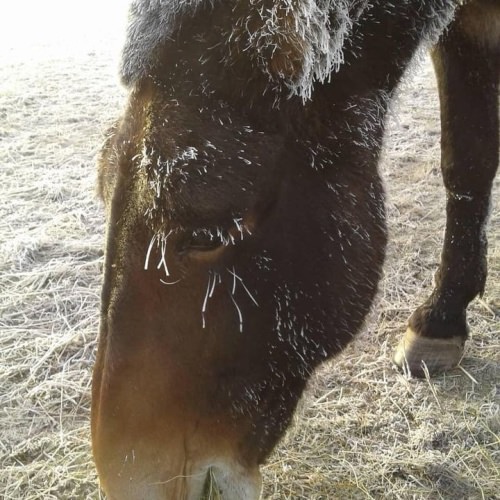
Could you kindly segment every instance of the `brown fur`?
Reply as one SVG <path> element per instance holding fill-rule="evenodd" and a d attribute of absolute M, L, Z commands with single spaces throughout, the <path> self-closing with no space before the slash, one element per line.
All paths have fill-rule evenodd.
<path fill-rule="evenodd" d="M 489 46 L 493 52 L 498 49 L 500 42 L 500 3 L 496 0 L 484 0 L 482 1 L 471 1 L 464 6 L 457 22 L 461 27 L 464 34 L 482 45 Z"/>

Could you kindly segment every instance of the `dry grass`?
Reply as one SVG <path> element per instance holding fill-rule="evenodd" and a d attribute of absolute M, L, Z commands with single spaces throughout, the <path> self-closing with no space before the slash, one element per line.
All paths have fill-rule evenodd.
<path fill-rule="evenodd" d="M 103 213 L 94 196 L 94 158 L 105 126 L 116 116 L 121 98 L 115 79 L 114 45 L 97 42 L 91 52 L 83 50 L 72 56 L 54 49 L 40 54 L 34 63 L 15 57 L 0 67 L 0 317 L 0 497 L 7 499 L 95 499 L 100 497 L 89 447 L 89 418 L 91 369 L 95 354 L 103 239 Z M 433 77 L 427 62 L 405 88 L 390 127 L 382 170 L 387 181 L 391 239 L 385 275 L 376 307 L 359 339 L 339 358 L 324 366 L 313 379 L 291 429 L 264 469 L 265 499 L 490 499 L 499 498 L 500 428 L 499 405 L 500 213 L 498 206 L 500 183 L 496 183 L 497 204 L 490 223 L 489 280 L 486 295 L 470 307 L 471 338 L 462 368 L 433 380 L 415 381 L 398 374 L 388 361 L 412 309 L 430 290 L 439 254 L 444 221 L 443 196 L 438 166 L 438 120 Z"/>

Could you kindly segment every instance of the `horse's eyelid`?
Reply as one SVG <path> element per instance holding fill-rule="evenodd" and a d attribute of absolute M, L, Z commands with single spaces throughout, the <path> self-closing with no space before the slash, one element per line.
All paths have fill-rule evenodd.
<path fill-rule="evenodd" d="M 186 253 L 190 251 L 194 251 L 207 252 L 215 250 L 219 248 L 225 244 L 219 237 L 211 235 L 196 235 L 199 237 L 203 236 L 207 239 L 203 240 L 196 241 L 196 236 L 192 235 L 183 240 L 179 245 L 178 252 L 181 253 Z"/>

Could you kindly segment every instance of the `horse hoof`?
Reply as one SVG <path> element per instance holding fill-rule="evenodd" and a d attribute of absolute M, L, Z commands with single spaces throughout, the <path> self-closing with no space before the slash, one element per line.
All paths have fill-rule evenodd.
<path fill-rule="evenodd" d="M 412 376 L 421 377 L 425 377 L 427 371 L 430 375 L 434 375 L 449 370 L 457 366 L 464 355 L 465 337 L 439 338 L 430 338 L 419 336 L 409 327 L 395 351 L 393 359 L 394 363 L 403 371 L 409 372 Z"/>

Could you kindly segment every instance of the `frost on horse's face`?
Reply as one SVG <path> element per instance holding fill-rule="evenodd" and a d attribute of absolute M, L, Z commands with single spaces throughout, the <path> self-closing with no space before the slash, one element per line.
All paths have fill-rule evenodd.
<path fill-rule="evenodd" d="M 317 365 L 342 349 L 359 329 L 371 304 L 380 275 L 386 241 L 382 186 L 376 169 L 388 99 L 419 42 L 436 24 L 429 8 L 416 1 L 401 2 L 399 7 L 358 0 L 331 1 L 234 1 L 231 9 L 225 2 L 133 2 L 121 74 L 130 91 L 127 109 L 110 131 L 99 160 L 99 186 L 107 210 L 107 240 L 99 350 L 94 373 L 92 420 L 94 454 L 102 485 L 110 498 L 199 498 L 210 475 L 228 499 L 257 499 L 260 489 L 260 467 L 288 425 L 307 380 Z M 430 2 L 441 6 L 440 19 L 446 21 L 452 2 Z"/>

